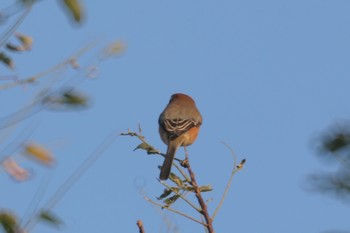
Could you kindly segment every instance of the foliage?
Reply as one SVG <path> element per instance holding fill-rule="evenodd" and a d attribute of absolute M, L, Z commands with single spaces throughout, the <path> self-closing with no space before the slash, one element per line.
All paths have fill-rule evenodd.
<path fill-rule="evenodd" d="M 144 199 L 154 205 L 178 214 L 204 226 L 206 232 L 213 233 L 214 231 L 213 222 L 224 201 L 230 187 L 232 181 L 235 174 L 242 169 L 246 161 L 244 158 L 239 164 L 237 164 L 235 155 L 233 151 L 229 146 L 225 144 L 229 149 L 234 159 L 234 163 L 230 178 L 228 182 L 219 204 L 215 209 L 213 214 L 210 216 L 207 206 L 207 202 L 205 202 L 202 196 L 202 192 L 210 192 L 214 190 L 210 184 L 204 185 L 198 185 L 198 184 L 188 158 L 188 154 L 185 147 L 186 160 L 173 159 L 180 164 L 174 162 L 173 165 L 179 173 L 179 175 L 171 172 L 169 179 L 173 184 L 169 184 L 162 180 L 158 180 L 165 188 L 162 194 L 157 199 L 162 202 L 162 204 L 155 201 L 145 195 Z M 148 143 L 142 133 L 141 127 L 139 127 L 139 132 L 137 133 L 129 130 L 125 133 L 121 133 L 122 136 L 127 136 L 136 137 L 142 142 L 133 150 L 140 149 L 144 150 L 149 155 L 159 155 L 164 157 L 166 155 Z M 181 211 L 172 208 L 172 205 L 179 200 L 181 200 L 194 209 L 201 216 L 200 220 L 195 217 Z M 197 200 L 198 204 L 196 204 L 187 197 L 191 194 L 195 195 L 193 199 Z"/>
<path fill-rule="evenodd" d="M 63 61 L 45 70 L 27 77 L 17 77 L 16 66 L 12 55 L 31 51 L 35 48 L 32 36 L 17 32 L 19 26 L 39 1 L 33 0 L 24 0 L 15 2 L 11 7 L 1 10 L 0 24 L 2 25 L 12 17 L 12 22 L 4 31 L 0 39 L 0 63 L 13 73 L 8 82 L 0 85 L 0 90 L 5 91 L 12 88 L 27 86 L 30 88 L 34 85 L 41 90 L 29 106 L 24 107 L 13 113 L 2 112 L 8 115 L 0 117 L 0 131 L 13 126 L 18 126 L 34 115 L 46 110 L 81 110 L 89 107 L 89 96 L 78 89 L 79 84 L 87 80 L 94 80 L 98 74 L 96 70 L 100 63 L 115 56 L 119 56 L 125 49 L 123 42 L 115 41 L 98 49 L 87 64 L 80 64 L 80 58 L 92 50 L 96 50 L 97 42 L 92 43 L 84 47 Z M 5 233 L 13 233 L 30 232 L 37 223 L 44 222 L 56 227 L 62 225 L 63 221 L 51 211 L 62 197 L 114 141 L 117 135 L 113 134 L 105 139 L 62 185 L 58 187 L 56 192 L 40 207 L 36 206 L 27 221 L 20 219 L 9 210 L 0 209 L 0 225 Z M 33 129 L 28 127 L 11 142 L 0 150 L 0 168 L 16 182 L 26 182 L 31 176 L 31 170 L 22 167 L 20 163 L 26 158 L 52 169 L 57 158 L 50 148 L 37 140 L 31 138 Z M 59 0 L 68 11 L 75 22 L 81 23 L 85 13 L 79 0 Z M 59 75 L 61 82 L 56 81 L 49 87 L 40 84 L 43 79 L 53 81 Z M 75 72 L 74 78 L 65 76 L 66 69 Z"/>
<path fill-rule="evenodd" d="M 319 140 L 318 151 L 317 155 L 324 160 L 326 160 L 328 165 L 336 163 L 338 165 L 336 170 L 332 172 L 328 172 L 316 173 L 309 176 L 309 179 L 311 183 L 311 190 L 314 191 L 334 196 L 344 201 L 350 201 L 350 124 L 346 122 L 345 123 L 334 125 L 328 129 L 323 132 Z"/>

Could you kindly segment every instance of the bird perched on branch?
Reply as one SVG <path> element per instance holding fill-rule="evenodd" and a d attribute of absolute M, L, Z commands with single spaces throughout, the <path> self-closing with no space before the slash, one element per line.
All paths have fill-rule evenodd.
<path fill-rule="evenodd" d="M 168 145 L 166 154 L 165 159 L 162 166 L 160 174 L 160 179 L 165 181 L 169 177 L 173 160 L 174 160 L 175 154 L 177 150 L 180 146 L 188 146 L 192 144 L 196 139 L 198 135 L 200 127 L 202 123 L 202 117 L 196 106 L 194 100 L 189 96 L 185 94 L 177 93 L 172 95 L 168 104 L 162 113 L 160 114 L 158 122 L 159 124 L 159 133 L 162 140 L 166 145 Z"/>

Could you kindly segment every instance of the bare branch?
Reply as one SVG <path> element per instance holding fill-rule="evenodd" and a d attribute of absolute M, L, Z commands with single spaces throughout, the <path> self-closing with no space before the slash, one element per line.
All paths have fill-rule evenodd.
<path fill-rule="evenodd" d="M 145 233 L 144 227 L 143 226 L 143 222 L 140 220 L 138 220 L 137 223 L 136 223 L 139 229 L 139 233 Z"/>
<path fill-rule="evenodd" d="M 186 164 L 188 165 L 187 169 L 190 175 L 191 181 L 192 182 L 190 182 L 194 189 L 196 197 L 202 209 L 201 212 L 204 218 L 206 223 L 206 227 L 209 233 L 213 233 L 215 232 L 212 224 L 212 219 L 209 215 L 208 211 L 207 206 L 201 194 L 201 192 L 196 180 L 195 175 L 195 174 L 191 168 L 188 158 L 188 154 L 186 148 L 187 147 L 184 147 L 185 151 L 186 159 L 188 163 Z"/>

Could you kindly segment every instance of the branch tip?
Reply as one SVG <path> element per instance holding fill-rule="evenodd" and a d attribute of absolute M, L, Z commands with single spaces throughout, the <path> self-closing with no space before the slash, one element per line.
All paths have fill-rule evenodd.
<path fill-rule="evenodd" d="M 145 231 L 143 227 L 143 222 L 141 220 L 137 220 L 137 223 L 136 223 L 139 229 L 139 233 L 145 233 Z"/>

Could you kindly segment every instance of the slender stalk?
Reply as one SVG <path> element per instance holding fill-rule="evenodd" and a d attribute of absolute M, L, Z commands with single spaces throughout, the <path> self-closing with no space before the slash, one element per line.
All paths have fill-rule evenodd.
<path fill-rule="evenodd" d="M 190 175 L 191 181 L 191 185 L 193 186 L 197 200 L 202 209 L 201 212 L 205 220 L 207 231 L 208 229 L 208 233 L 215 233 L 212 222 L 212 218 L 210 216 L 208 212 L 207 206 L 201 194 L 201 192 L 196 180 L 195 175 L 195 174 L 191 168 L 188 158 L 188 154 L 186 148 L 184 146 L 186 158 L 188 162 L 188 166 L 187 169 Z"/>
<path fill-rule="evenodd" d="M 234 161 L 234 167 L 229 180 L 227 184 L 224 192 L 220 201 L 220 202 L 214 212 L 212 218 L 213 219 L 215 218 L 218 212 L 223 204 L 224 201 L 226 197 L 233 179 L 234 175 L 237 170 L 236 168 L 237 166 L 237 159 L 235 154 L 233 150 L 229 145 L 224 142 L 222 142 L 229 150 L 230 152 L 233 157 Z"/>
<path fill-rule="evenodd" d="M 234 169 L 231 174 L 230 178 L 227 184 L 224 192 L 220 201 L 220 202 L 215 210 L 213 216 L 212 214 L 212 218 L 213 220 L 216 216 L 218 212 L 222 206 L 225 199 L 227 195 L 229 190 L 235 173 L 236 173 L 237 169 L 234 168 Z"/>
<path fill-rule="evenodd" d="M 237 166 L 237 158 L 232 148 L 227 144 L 223 142 L 224 145 L 229 149 L 232 156 L 233 156 L 234 162 L 233 170 L 232 170 L 230 178 L 227 184 L 221 199 L 220 202 L 214 212 L 212 216 L 213 221 L 218 212 L 222 206 L 225 199 L 227 195 L 229 190 L 234 176 L 236 172 L 240 170 L 243 166 L 246 160 L 244 158 Z"/>
<path fill-rule="evenodd" d="M 190 179 L 183 169 L 180 168 L 180 166 L 173 162 L 173 167 L 174 165 L 177 169 L 185 179 L 187 182 L 190 182 Z"/>

